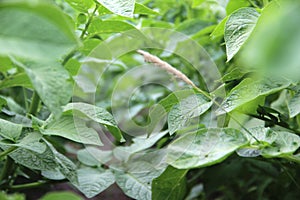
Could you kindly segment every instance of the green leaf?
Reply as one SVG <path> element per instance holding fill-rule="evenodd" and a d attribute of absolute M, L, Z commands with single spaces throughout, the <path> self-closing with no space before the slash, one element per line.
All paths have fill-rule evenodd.
<path fill-rule="evenodd" d="M 88 128 L 84 120 L 78 118 L 74 118 L 70 116 L 62 116 L 58 121 L 56 120 L 48 124 L 45 129 L 41 129 L 41 132 L 45 135 L 53 135 L 63 137 L 76 142 L 84 144 L 102 145 L 102 143 L 99 137 L 97 132 L 93 129 L 92 128 Z"/>
<path fill-rule="evenodd" d="M 15 141 L 20 137 L 22 130 L 22 126 L 18 124 L 13 123 L 2 119 L 0 117 L 0 135 L 5 138 L 10 140 Z"/>
<path fill-rule="evenodd" d="M 5 56 L 1 56 L 0 54 L 0 72 L 5 72 L 12 68 L 13 68 L 13 64 L 9 58 L 10 57 Z"/>
<path fill-rule="evenodd" d="M 300 5 L 299 1 L 273 1 L 263 9 L 261 17 L 259 19 L 256 27 L 241 55 L 242 61 L 242 65 L 248 68 L 254 68 L 260 71 L 263 75 L 272 76 L 285 76 L 285 77 L 296 81 L 300 81 L 300 75 L 299 71 L 300 65 L 300 58 L 298 53 L 300 49 L 299 43 L 300 39 L 300 27 L 298 23 L 300 19 Z"/>
<path fill-rule="evenodd" d="M 224 37 L 226 45 L 227 61 L 229 61 L 233 58 L 235 54 L 237 54 L 240 49 L 247 40 L 254 28 L 258 19 L 259 15 L 259 13 L 253 8 L 241 8 L 236 11 L 230 15 L 226 23 L 225 29 L 225 33 Z"/>
<path fill-rule="evenodd" d="M 169 132 L 171 135 L 177 131 L 185 126 L 191 118 L 197 117 L 204 113 L 205 112 L 212 106 L 212 102 L 207 100 L 203 95 L 197 94 L 198 95 L 193 95 L 188 97 L 188 98 L 182 100 L 180 103 L 173 106 L 168 115 L 168 122 Z"/>
<path fill-rule="evenodd" d="M 114 13 L 122 16 L 129 17 L 133 17 L 134 8 L 135 4 L 135 0 L 98 0 L 98 2 L 102 4 L 105 7 Z"/>
<path fill-rule="evenodd" d="M 272 144 L 273 145 L 268 146 L 262 150 L 262 151 L 261 155 L 268 158 L 269 157 L 278 157 L 286 155 L 290 155 L 294 153 L 300 146 L 300 137 L 297 135 L 292 133 L 280 131 L 278 131 L 277 134 L 277 136 L 275 140 Z"/>
<path fill-rule="evenodd" d="M 103 108 L 95 106 L 90 104 L 82 103 L 68 103 L 64 108 L 64 113 L 68 115 L 68 111 L 72 111 L 73 116 L 84 117 L 106 126 L 108 129 L 118 141 L 123 142 L 125 141 L 113 117 L 108 111 Z"/>
<path fill-rule="evenodd" d="M 187 190 L 186 181 L 186 175 L 188 171 L 189 170 L 182 170 L 174 168 L 170 166 L 161 174 L 161 175 L 153 180 L 152 185 L 152 200 L 162 199 L 167 200 L 173 200 L 184 199 Z"/>
<path fill-rule="evenodd" d="M 117 171 L 116 169 L 114 172 L 116 181 L 118 185 L 123 191 L 125 194 L 132 198 L 139 200 L 151 200 L 151 183 L 153 179 L 159 176 L 162 172 L 163 171 L 155 169 L 152 165 L 147 162 L 143 161 L 138 162 L 130 163 L 129 162 L 129 166 L 128 166 L 123 170 L 124 169 Z"/>
<path fill-rule="evenodd" d="M 169 145 L 167 149 L 168 151 L 168 155 L 167 162 L 174 167 L 180 169 L 188 169 L 209 166 L 220 162 L 224 160 L 236 150 L 240 147 L 244 145 L 248 142 L 246 138 L 240 131 L 233 129 L 227 128 L 223 129 L 219 128 L 212 128 L 210 129 L 201 129 L 196 132 L 192 132 L 185 135 L 179 138 Z"/>
<path fill-rule="evenodd" d="M 112 151 L 104 151 L 94 147 L 87 147 L 84 149 L 82 149 L 77 152 L 77 157 L 80 162 L 88 166 L 95 167 L 95 166 L 99 166 L 108 162 L 112 159 Z"/>
<path fill-rule="evenodd" d="M 77 45 L 77 40 L 73 32 L 73 28 L 69 20 L 61 10 L 50 4 L 36 2 L 31 4 L 23 2 L 18 3 L 1 3 L 0 8 L 0 27 L 2 27 L 0 31 L 0 55 L 8 55 L 46 62 L 51 60 L 54 61 L 59 59 L 66 54 Z"/>
<path fill-rule="evenodd" d="M 88 10 L 94 5 L 94 1 L 92 0 L 83 0 L 85 1 L 79 0 L 66 0 L 67 3 L 73 8 L 81 12 L 89 13 L 88 12 Z"/>
<path fill-rule="evenodd" d="M 227 15 L 229 15 L 236 10 L 243 7 L 247 7 L 251 5 L 250 4 L 248 0 L 230 0 L 227 5 L 226 7 L 226 11 Z"/>
<path fill-rule="evenodd" d="M 56 168 L 58 166 L 57 165 L 54 161 L 54 157 L 52 151 L 47 147 L 45 151 L 41 154 L 37 153 L 33 151 L 22 148 L 19 148 L 14 151 L 8 155 L 15 161 L 15 162 L 31 169 L 42 170 L 52 170 Z"/>
<path fill-rule="evenodd" d="M 122 21 L 112 20 L 107 20 L 103 21 L 99 19 L 94 19 L 96 20 L 93 20 L 89 28 L 89 34 L 94 34 L 113 33 L 118 33 L 134 29 L 136 29 L 134 26 L 128 23 Z"/>
<path fill-rule="evenodd" d="M 81 197 L 73 193 L 69 192 L 50 192 L 43 196 L 40 200 L 57 200 L 61 199 L 62 200 L 62 199 L 67 200 L 84 200 Z"/>
<path fill-rule="evenodd" d="M 216 111 L 218 115 L 233 111 L 234 110 L 239 107 L 256 99 L 260 97 L 264 97 L 266 96 L 277 92 L 288 87 L 291 83 L 287 80 L 283 79 L 269 78 L 265 78 L 262 80 L 255 81 L 255 80 L 248 78 L 249 79 L 244 79 L 239 85 L 234 88 L 226 98 L 221 105 L 221 108 L 220 108 Z"/>
<path fill-rule="evenodd" d="M 97 168 L 80 168 L 82 169 L 78 169 L 77 174 L 78 172 L 78 185 L 76 186 L 87 198 L 91 198 L 97 195 L 106 189 L 115 182 L 114 174 L 110 171 Z"/>
<path fill-rule="evenodd" d="M 226 16 L 215 28 L 213 32 L 211 33 L 210 37 L 213 39 L 219 38 L 223 36 L 225 32 L 225 26 L 227 21 L 229 17 L 230 16 Z"/>
<path fill-rule="evenodd" d="M 57 119 L 59 117 L 62 111 L 61 105 L 62 106 L 68 103 L 72 95 L 72 86 L 69 80 L 69 75 L 66 69 L 58 63 L 39 63 L 31 62 L 21 63 L 15 60 L 13 61 L 23 68 L 30 79 L 32 84 L 43 102 L 49 109 L 54 115 Z"/>
<path fill-rule="evenodd" d="M 28 135 L 20 140 L 15 146 L 22 147 L 22 148 L 30 150 L 35 152 L 41 154 L 46 151 L 46 145 L 40 141 L 42 137 L 42 135 L 40 133 L 36 132 L 30 132 L 32 133 L 28 133 Z"/>
<path fill-rule="evenodd" d="M 127 161 L 130 156 L 135 153 L 149 148 L 153 146 L 154 144 L 168 133 L 168 131 L 164 131 L 159 133 L 154 133 L 149 137 L 145 136 L 135 137 L 133 139 L 133 143 L 132 145 L 123 147 L 121 146 L 114 148 L 113 153 L 117 159 Z"/>
<path fill-rule="evenodd" d="M 289 116 L 292 118 L 296 116 L 300 113 L 300 87 L 298 87 L 296 92 L 295 94 L 289 102 L 288 101 Z"/>
<path fill-rule="evenodd" d="M 2 107 L 6 105 L 7 105 L 7 101 L 3 98 L 0 96 L 0 110 L 2 110 Z"/>
<path fill-rule="evenodd" d="M 8 88 L 13 87 L 20 86 L 28 88 L 32 88 L 32 85 L 29 78 L 28 78 L 27 74 L 23 73 L 19 73 L 14 75 L 13 75 L 8 78 L 4 79 L 5 80 L 0 81 L 0 89 Z"/>
<path fill-rule="evenodd" d="M 57 166 L 57 167 L 53 169 L 58 169 L 71 183 L 75 185 L 78 184 L 77 167 L 71 160 L 64 155 L 58 152 L 50 143 L 45 140 L 44 140 L 47 145 L 51 151 L 53 156 L 53 159 Z"/>
<path fill-rule="evenodd" d="M 148 135 L 150 135 L 160 123 L 164 122 L 164 119 L 168 112 L 170 112 L 171 108 L 175 105 L 179 103 L 179 101 L 191 95 L 195 94 L 193 90 L 180 90 L 172 93 L 160 101 L 150 109 L 149 114 L 151 120 L 151 124 L 148 125 L 148 129 L 147 131 Z"/>
<path fill-rule="evenodd" d="M 149 15 L 158 15 L 159 13 L 149 8 L 144 5 L 139 3 L 135 3 L 134 14 L 138 14 Z"/>

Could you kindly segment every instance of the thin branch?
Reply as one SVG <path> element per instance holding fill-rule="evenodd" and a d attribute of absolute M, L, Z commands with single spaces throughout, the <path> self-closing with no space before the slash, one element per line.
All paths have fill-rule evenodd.
<path fill-rule="evenodd" d="M 91 14 L 91 15 L 88 20 L 88 21 L 85 26 L 85 27 L 80 36 L 80 37 L 82 40 L 85 35 L 90 25 L 97 10 L 99 6 L 100 5 L 96 4 L 95 8 Z"/>

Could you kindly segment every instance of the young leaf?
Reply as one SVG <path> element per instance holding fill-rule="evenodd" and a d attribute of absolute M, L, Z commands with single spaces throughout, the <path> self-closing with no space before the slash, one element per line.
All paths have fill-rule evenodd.
<path fill-rule="evenodd" d="M 196 132 L 192 132 L 184 135 L 176 140 L 168 146 L 168 155 L 167 162 L 174 167 L 180 169 L 188 169 L 209 166 L 220 162 L 227 158 L 231 154 L 240 147 L 248 143 L 247 138 L 239 131 L 234 129 L 226 128 L 223 129 L 219 128 L 213 128 L 209 129 L 201 129 Z"/>
<path fill-rule="evenodd" d="M 178 130 L 182 128 L 188 123 L 189 119 L 199 116 L 205 112 L 211 107 L 212 103 L 212 102 L 207 100 L 203 95 L 197 94 L 198 95 L 194 95 L 187 97 L 189 98 L 184 99 L 178 104 L 174 105 L 168 115 L 168 122 L 169 132 L 171 135 L 177 131 Z"/>
<path fill-rule="evenodd" d="M 260 97 L 264 97 L 273 93 L 275 93 L 289 86 L 291 82 L 287 80 L 283 79 L 269 78 L 265 78 L 261 80 L 256 81 L 248 78 L 249 79 L 244 79 L 239 85 L 234 88 L 226 98 L 221 105 L 221 108 L 220 108 L 216 111 L 218 115 L 233 111 L 234 110 L 239 107 L 256 99 Z"/>
<path fill-rule="evenodd" d="M 115 180 L 114 176 L 111 171 L 97 168 L 81 168 L 80 170 L 79 168 L 77 172 L 78 176 L 78 185 L 75 186 L 88 198 L 91 198 L 97 195 L 106 189 L 115 182 Z"/>
<path fill-rule="evenodd" d="M 0 31 L 0 55 L 9 55 L 17 57 L 26 58 L 31 60 L 47 62 L 50 61 L 55 61 L 67 53 L 77 45 L 77 40 L 73 31 L 73 29 L 69 19 L 56 7 L 50 4 L 42 3 L 40 1 L 33 3 L 24 2 L 14 3 L 0 3 L 0 27 L 2 27 Z"/>
<path fill-rule="evenodd" d="M 72 116 L 63 116 L 57 121 L 50 122 L 45 129 L 41 129 L 41 132 L 45 135 L 53 135 L 63 137 L 76 142 L 84 144 L 102 145 L 102 143 L 99 137 L 97 132 L 93 129 L 87 127 L 85 121 L 81 119 L 70 117 Z"/>
<path fill-rule="evenodd" d="M 72 111 L 73 116 L 84 117 L 86 117 L 96 122 L 106 126 L 116 139 L 121 142 L 124 142 L 125 140 L 122 135 L 122 134 L 117 125 L 113 117 L 108 111 L 103 108 L 95 106 L 90 104 L 82 103 L 68 103 L 64 108 L 64 113 L 66 114 L 70 113 L 67 111 Z"/>
<path fill-rule="evenodd" d="M 213 39 L 219 38 L 224 35 L 225 31 L 225 26 L 227 21 L 229 17 L 230 16 L 226 16 L 215 28 L 213 32 L 211 33 L 210 37 Z"/>
<path fill-rule="evenodd" d="M 184 199 L 187 190 L 186 181 L 186 175 L 188 171 L 187 169 L 182 170 L 174 168 L 170 165 L 159 177 L 155 178 L 152 182 L 152 199 L 154 200 L 158 199 L 171 200 Z"/>
<path fill-rule="evenodd" d="M 225 39 L 227 56 L 227 61 L 230 61 L 233 57 L 240 49 L 249 37 L 255 26 L 259 16 L 259 13 L 253 8 L 241 8 L 231 14 L 226 23 L 224 39 Z"/>
<path fill-rule="evenodd" d="M 250 6 L 249 1 L 247 0 L 230 0 L 227 5 L 226 7 L 226 11 L 227 15 L 229 15 L 236 10 L 243 7 L 247 7 Z"/>
<path fill-rule="evenodd" d="M 19 138 L 20 135 L 22 130 L 22 126 L 18 124 L 13 123 L 2 119 L 0 117 L 0 136 L 10 140 L 15 141 Z"/>
<path fill-rule="evenodd" d="M 105 7 L 114 13 L 119 15 L 129 17 L 133 17 L 134 8 L 135 4 L 135 0 L 98 0 L 98 2 L 102 4 Z"/>

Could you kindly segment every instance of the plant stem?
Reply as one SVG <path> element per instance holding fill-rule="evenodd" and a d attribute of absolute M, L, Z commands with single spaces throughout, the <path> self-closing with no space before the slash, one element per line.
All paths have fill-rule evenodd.
<path fill-rule="evenodd" d="M 0 159 L 1 159 L 6 156 L 10 153 L 17 149 L 19 147 L 14 146 L 0 153 Z"/>
<path fill-rule="evenodd" d="M 29 106 L 28 107 L 27 96 L 26 89 L 23 87 L 22 89 L 24 101 L 26 112 L 28 112 Z"/>
<path fill-rule="evenodd" d="M 252 0 L 248 0 L 249 3 L 254 7 L 260 9 L 260 7 L 255 4 Z"/>
<path fill-rule="evenodd" d="M 33 93 L 32 99 L 31 106 L 30 104 L 29 114 L 33 115 L 34 116 L 37 114 L 38 108 L 40 101 L 40 99 L 36 91 Z"/>
<path fill-rule="evenodd" d="M 61 183 L 67 181 L 65 180 L 54 181 L 50 180 L 43 180 L 39 181 L 30 183 L 15 185 L 10 186 L 9 189 L 13 191 L 19 190 L 23 190 L 28 189 L 40 187 L 46 185 L 53 183 Z"/>
<path fill-rule="evenodd" d="M 9 178 L 10 174 L 12 174 L 14 171 L 14 161 L 9 157 L 8 156 L 3 167 L 0 177 L 0 181 L 6 180 L 5 181 L 5 185 L 9 182 Z"/>
<path fill-rule="evenodd" d="M 99 6 L 100 5 L 96 4 L 95 8 L 91 14 L 85 26 L 85 27 L 80 36 L 81 39 L 83 39 L 89 27 L 96 12 Z"/>

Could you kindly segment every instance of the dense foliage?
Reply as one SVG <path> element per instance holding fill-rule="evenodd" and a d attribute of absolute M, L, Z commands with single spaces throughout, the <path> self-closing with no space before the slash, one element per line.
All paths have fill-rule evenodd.
<path fill-rule="evenodd" d="M 115 184 L 130 198 L 142 200 L 242 199 L 300 199 L 300 187 L 298 180 L 300 173 L 300 85 L 300 60 L 298 55 L 300 46 L 300 2 L 288 0 L 83 0 L 1 0 L 0 5 L 0 165 L 0 199 L 79 199 L 95 197 Z M 69 183 L 78 193 L 57 192 L 45 194 L 32 189 L 48 187 L 63 183 Z"/>

